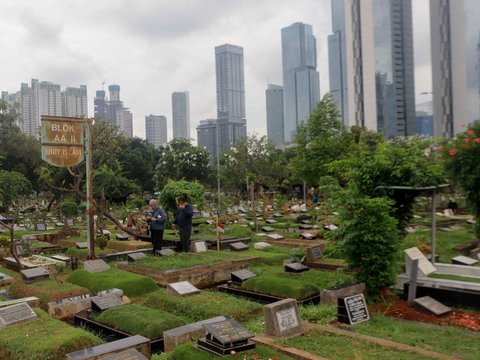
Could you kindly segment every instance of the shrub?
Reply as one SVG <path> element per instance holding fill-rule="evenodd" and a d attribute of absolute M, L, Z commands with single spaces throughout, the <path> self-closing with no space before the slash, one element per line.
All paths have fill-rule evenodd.
<path fill-rule="evenodd" d="M 65 199 L 65 200 L 59 203 L 57 207 L 59 213 L 65 217 L 74 217 L 78 215 L 79 208 L 77 203 L 73 200 L 69 199 Z"/>
<path fill-rule="evenodd" d="M 67 277 L 67 281 L 84 287 L 88 289 L 92 292 L 96 292 L 108 289 L 115 288 L 122 289 L 127 296 L 138 296 L 157 290 L 158 288 L 155 282 L 151 278 L 144 276 L 113 268 L 111 270 L 103 272 L 90 273 L 82 269 L 75 270 Z"/>
<path fill-rule="evenodd" d="M 165 210 L 169 212 L 174 213 L 176 209 L 176 199 L 181 196 L 186 196 L 189 203 L 197 205 L 200 208 L 202 208 L 204 201 L 204 187 L 200 183 L 193 181 L 195 182 L 183 181 L 185 180 L 177 181 L 169 180 L 167 184 L 163 188 L 160 194 L 159 200 Z"/>

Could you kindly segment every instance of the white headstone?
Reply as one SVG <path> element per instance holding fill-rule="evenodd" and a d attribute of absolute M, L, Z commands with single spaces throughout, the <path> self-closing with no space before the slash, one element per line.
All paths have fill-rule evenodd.
<path fill-rule="evenodd" d="M 182 296 L 195 294 L 200 292 L 200 290 L 198 289 L 189 282 L 187 281 L 183 281 L 181 282 L 173 283 L 167 285 L 167 293 L 171 293 L 170 294 Z"/>
<path fill-rule="evenodd" d="M 89 261 L 84 261 L 84 270 L 85 270 L 91 273 L 98 272 L 102 272 L 110 270 L 110 266 L 103 260 L 87 260 Z"/>
<path fill-rule="evenodd" d="M 436 271 L 436 269 L 433 265 L 417 247 L 413 247 L 405 250 L 404 249 L 405 257 L 406 274 L 410 275 L 411 264 L 412 260 L 418 259 L 419 261 L 418 266 L 419 276 L 425 277 L 432 273 Z"/>

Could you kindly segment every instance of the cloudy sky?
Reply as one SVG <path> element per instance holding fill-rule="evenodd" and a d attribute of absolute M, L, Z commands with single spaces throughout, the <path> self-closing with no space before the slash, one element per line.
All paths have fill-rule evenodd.
<path fill-rule="evenodd" d="M 191 135 L 196 138 L 195 129 L 200 120 L 216 117 L 214 47 L 226 43 L 244 46 L 247 127 L 249 132 L 266 133 L 265 104 L 265 89 L 268 83 L 282 84 L 280 29 L 296 22 L 312 24 L 317 43 L 321 93 L 329 92 L 327 36 L 331 33 L 330 0 L 72 0 L 3 0 L 0 15 L 0 91 L 17 92 L 22 82 L 30 83 L 31 78 L 58 83 L 62 88 L 84 84 L 88 86 L 89 115 L 93 116 L 93 99 L 95 91 L 102 88 L 102 82 L 121 85 L 121 98 L 134 115 L 134 136 L 145 137 L 144 116 L 150 114 L 167 115 L 169 138 L 171 138 L 171 92 L 176 91 L 190 91 Z M 429 101 L 429 95 L 419 95 L 431 89 L 428 0 L 412 0 L 415 50 L 417 102 Z"/>

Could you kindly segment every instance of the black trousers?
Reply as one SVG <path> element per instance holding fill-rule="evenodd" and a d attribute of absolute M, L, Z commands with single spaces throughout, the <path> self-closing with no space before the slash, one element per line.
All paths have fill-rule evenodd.
<path fill-rule="evenodd" d="M 180 237 L 182 248 L 183 251 L 185 252 L 189 252 L 190 250 L 190 242 L 191 232 L 192 228 L 190 227 L 191 226 L 187 227 L 179 229 Z"/>
<path fill-rule="evenodd" d="M 150 230 L 151 234 L 151 243 L 152 241 L 154 256 L 156 250 L 161 250 L 162 247 L 164 230 Z"/>

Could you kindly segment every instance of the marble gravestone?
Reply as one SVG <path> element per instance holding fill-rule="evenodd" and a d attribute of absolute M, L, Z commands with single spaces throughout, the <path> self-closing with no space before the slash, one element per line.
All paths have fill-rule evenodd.
<path fill-rule="evenodd" d="M 230 250 L 233 251 L 244 251 L 249 249 L 249 246 L 246 244 L 242 242 L 238 242 L 230 244 Z"/>
<path fill-rule="evenodd" d="M 41 280 L 45 280 L 49 279 L 49 273 L 47 269 L 43 267 L 37 267 L 33 268 L 20 270 L 21 276 L 22 276 L 22 280 L 27 283 L 30 283 Z"/>
<path fill-rule="evenodd" d="M 174 250 L 170 249 L 163 249 L 161 250 L 157 250 L 156 253 L 157 254 L 161 256 L 172 256 L 176 254 L 176 252 Z"/>
<path fill-rule="evenodd" d="M 130 262 L 134 262 L 141 259 L 146 257 L 146 254 L 142 252 L 138 252 L 136 253 L 132 253 L 127 255 L 127 261 Z"/>
<path fill-rule="evenodd" d="M 103 260 L 87 260 L 89 261 L 84 261 L 84 270 L 85 270 L 91 273 L 100 272 L 102 272 L 110 270 L 110 266 Z"/>
<path fill-rule="evenodd" d="M 296 335 L 302 333 L 303 329 L 300 318 L 297 301 L 294 299 L 286 299 L 270 304 L 264 306 L 265 326 L 265 334 L 276 337 Z"/>
<path fill-rule="evenodd" d="M 200 292 L 200 290 L 198 289 L 189 282 L 187 281 L 181 281 L 183 282 L 172 283 L 167 285 L 167 293 L 178 296 L 181 296 L 192 295 Z"/>
<path fill-rule="evenodd" d="M 2 328 L 18 323 L 26 321 L 38 319 L 36 314 L 26 302 L 24 302 L 17 304 L 8 306 L 0 308 L 0 328 Z"/>
<path fill-rule="evenodd" d="M 285 238 L 281 235 L 274 233 L 272 234 L 268 234 L 266 238 L 270 240 L 281 240 Z"/>
<path fill-rule="evenodd" d="M 257 276 L 255 273 L 247 269 L 245 269 L 241 270 L 235 271 L 231 273 L 231 282 L 236 284 L 240 284 L 244 281 Z"/>
<path fill-rule="evenodd" d="M 428 296 L 423 296 L 425 297 L 418 298 L 414 300 L 414 303 L 416 307 L 421 309 L 422 310 L 426 310 L 438 316 L 440 316 L 450 312 L 452 309 L 439 302 L 432 298 Z"/>
<path fill-rule="evenodd" d="M 207 252 L 207 248 L 206 243 L 205 241 L 194 241 L 196 242 L 192 242 L 191 247 L 192 248 L 194 252 L 198 253 Z"/>
<path fill-rule="evenodd" d="M 413 260 L 417 259 L 419 260 L 418 267 L 418 276 L 425 277 L 432 273 L 436 271 L 436 269 L 434 266 L 417 247 L 413 247 L 405 250 L 404 249 L 405 259 L 406 275 L 410 275 Z"/>
<path fill-rule="evenodd" d="M 120 298 L 113 294 L 107 294 L 103 295 L 94 297 L 91 299 L 91 303 L 92 311 L 99 313 L 100 313 L 111 308 L 120 306 L 124 305 Z"/>

